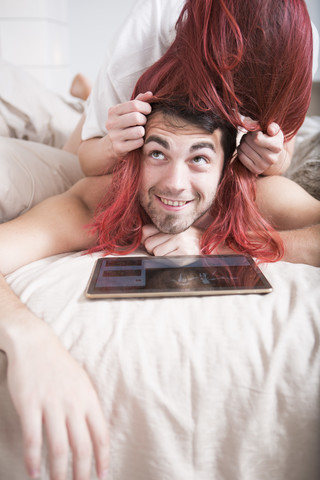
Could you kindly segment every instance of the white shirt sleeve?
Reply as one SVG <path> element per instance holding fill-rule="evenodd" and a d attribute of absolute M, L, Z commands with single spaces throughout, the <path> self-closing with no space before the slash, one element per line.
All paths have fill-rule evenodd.
<path fill-rule="evenodd" d="M 112 55 L 108 55 L 101 68 L 86 106 L 86 119 L 82 132 L 82 139 L 85 140 L 94 137 L 100 137 L 106 135 L 107 131 L 105 126 L 108 114 L 108 108 L 113 105 L 127 101 L 131 98 L 132 92 L 138 79 L 143 72 L 163 55 L 175 38 L 175 25 L 185 0 L 140 0 L 134 7 L 128 18 L 123 25 L 112 49 Z"/>

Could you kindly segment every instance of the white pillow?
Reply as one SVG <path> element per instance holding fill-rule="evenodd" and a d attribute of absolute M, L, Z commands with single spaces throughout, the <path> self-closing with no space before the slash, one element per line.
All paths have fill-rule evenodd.
<path fill-rule="evenodd" d="M 79 120 L 84 109 L 83 101 L 74 101 L 70 102 L 53 92 L 49 90 L 37 80 L 21 68 L 10 64 L 0 59 L 0 134 L 2 135 L 29 140 L 46 144 L 61 148 L 74 129 Z"/>
<path fill-rule="evenodd" d="M 4 137 L 0 137 L 0 223 L 7 221 L 26 211 L 34 205 L 47 197 L 61 193 L 66 190 L 83 176 L 77 156 L 68 152 L 46 145 L 34 142 Z"/>

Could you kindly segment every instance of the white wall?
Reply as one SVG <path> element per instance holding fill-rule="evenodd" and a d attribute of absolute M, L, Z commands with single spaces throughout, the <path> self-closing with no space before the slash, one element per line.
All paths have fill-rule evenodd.
<path fill-rule="evenodd" d="M 135 0 L 0 0 L 0 59 L 22 66 L 27 71 L 50 88 L 62 94 L 67 93 L 73 77 L 76 73 L 81 72 L 86 75 L 93 81 L 112 41 L 113 36 L 118 30 L 134 4 Z"/>
<path fill-rule="evenodd" d="M 118 32 L 123 21 L 129 14 L 137 0 L 68 0 L 68 10 L 70 34 L 70 73 L 71 77 L 80 71 L 85 74 L 92 80 L 94 80 L 105 56 L 107 51 L 112 48 L 112 42 L 114 35 Z"/>
<path fill-rule="evenodd" d="M 69 66 L 69 37 L 67 13 L 67 0 L 0 0 L 0 58 L 6 61 L 23 67 L 46 85 L 51 86 L 51 80 L 59 88 L 64 84 Z"/>

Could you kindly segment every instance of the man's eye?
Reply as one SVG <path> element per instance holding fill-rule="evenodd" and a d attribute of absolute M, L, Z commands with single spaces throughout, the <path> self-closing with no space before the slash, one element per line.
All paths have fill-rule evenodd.
<path fill-rule="evenodd" d="M 204 165 L 208 163 L 208 161 L 205 157 L 199 156 L 192 158 L 192 162 L 196 165 Z"/>
<path fill-rule="evenodd" d="M 163 153 L 159 151 L 152 151 L 150 154 L 151 157 L 156 160 L 163 160 L 165 157 Z"/>

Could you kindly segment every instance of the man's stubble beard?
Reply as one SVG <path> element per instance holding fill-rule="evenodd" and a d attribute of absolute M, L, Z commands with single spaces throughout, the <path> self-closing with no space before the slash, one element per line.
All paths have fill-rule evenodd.
<path fill-rule="evenodd" d="M 153 224 L 160 232 L 168 234 L 176 234 L 181 233 L 185 231 L 190 227 L 196 223 L 196 221 L 204 215 L 211 209 L 212 203 L 207 207 L 205 211 L 199 213 L 194 215 L 188 221 L 188 218 L 181 222 L 180 222 L 176 215 L 163 213 L 162 218 L 158 218 L 161 216 L 152 205 L 152 201 L 150 201 L 145 207 L 139 198 L 140 204 L 149 217 Z"/>

